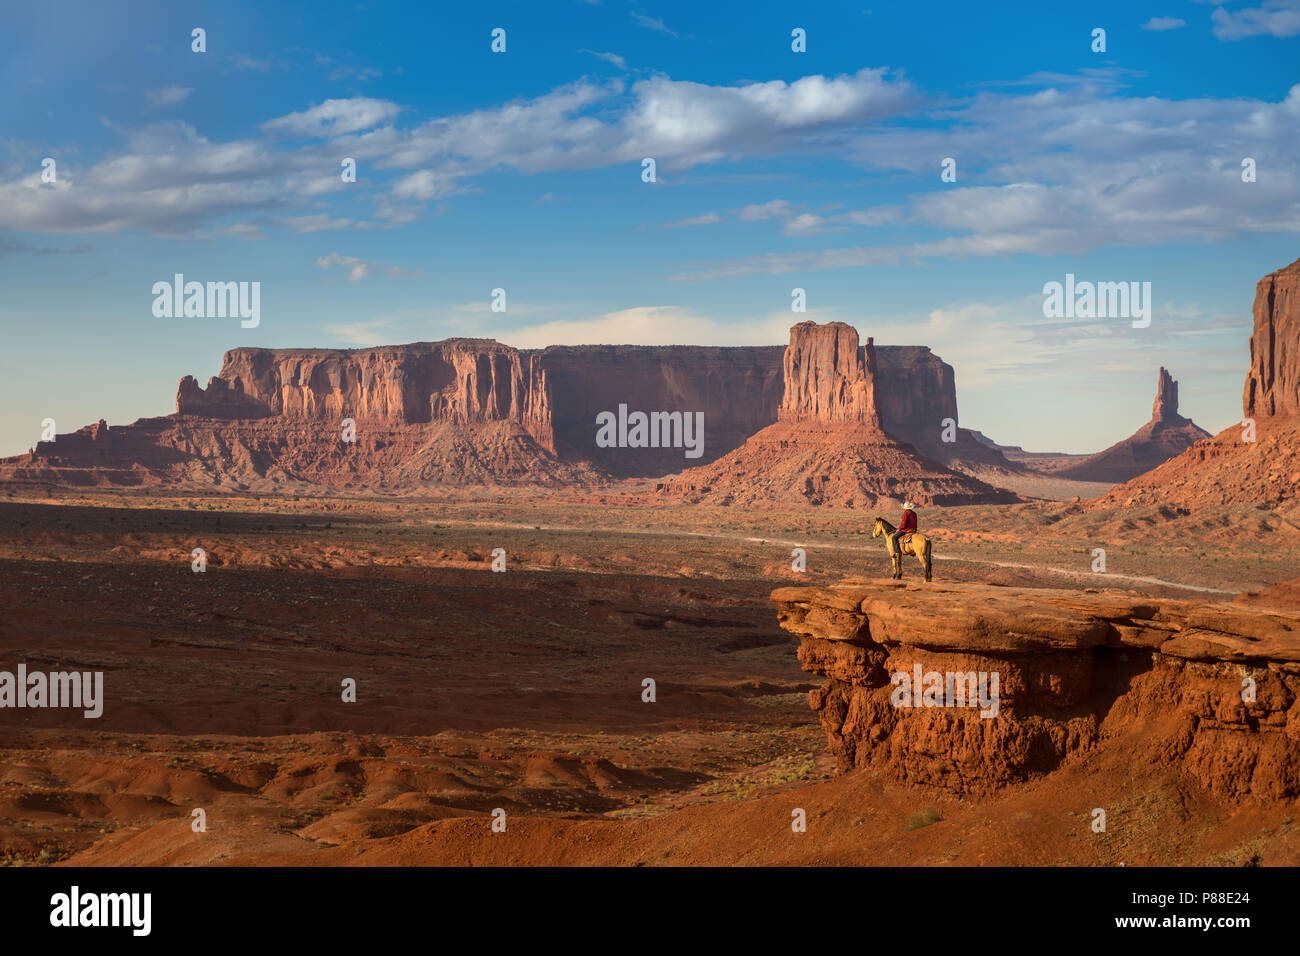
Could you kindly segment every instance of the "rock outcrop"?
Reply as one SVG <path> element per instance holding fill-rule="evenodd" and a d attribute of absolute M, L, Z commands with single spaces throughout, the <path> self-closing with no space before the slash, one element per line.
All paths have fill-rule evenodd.
<path fill-rule="evenodd" d="M 782 347 L 617 346 L 552 346 L 529 354 L 544 372 L 557 453 L 566 460 L 590 462 L 616 477 L 659 476 L 675 471 L 687 464 L 682 448 L 601 448 L 597 443 L 596 417 L 603 412 L 617 413 L 620 404 L 628 405 L 629 411 L 703 412 L 706 429 L 702 461 L 710 461 L 743 444 L 750 435 L 775 421 L 782 396 Z"/>
<path fill-rule="evenodd" d="M 882 426 L 888 433 L 921 449 L 938 441 L 946 419 L 959 420 L 954 369 L 925 346 L 876 346 L 875 350 L 877 358 L 877 399 Z"/>
<path fill-rule="evenodd" d="M 782 627 L 800 639 L 798 657 L 805 670 L 827 679 L 810 697 L 841 770 L 869 766 L 903 779 L 977 794 L 1042 775 L 1109 742 L 1132 748 L 1135 765 L 1178 767 L 1192 783 L 1232 799 L 1295 799 L 1300 796 L 1300 613 L 1152 598 L 1122 591 L 1072 591 L 969 584 L 926 584 L 851 578 L 831 587 L 782 587 L 771 593 Z"/>
<path fill-rule="evenodd" d="M 1300 417 L 1294 416 L 1269 423 L 1260 422 L 1252 441 L 1246 437 L 1250 432 L 1238 422 L 1213 437 L 1199 441 L 1179 456 L 1085 504 L 1089 510 L 1136 506 L 1157 508 L 1191 514 L 1232 505 L 1244 505 L 1293 511 L 1300 507 Z"/>
<path fill-rule="evenodd" d="M 1289 265 L 1262 278 L 1257 285 L 1253 309 L 1253 330 L 1250 340 L 1250 367 L 1243 390 L 1243 414 L 1249 418 L 1265 418 L 1300 414 L 1300 258 Z"/>
<path fill-rule="evenodd" d="M 878 359 L 877 398 L 882 427 L 889 435 L 911 445 L 926 457 L 961 472 L 989 481 L 1022 474 L 1025 469 L 991 442 L 981 441 L 978 432 L 956 425 L 959 420 L 954 369 L 924 346 L 876 347 Z"/>
<path fill-rule="evenodd" d="M 1136 505 L 1177 509 L 1188 514 L 1211 508 L 1250 504 L 1267 508 L 1294 510 L 1300 502 L 1300 328 L 1300 303 L 1297 299 L 1297 286 L 1300 282 L 1300 259 L 1258 281 L 1253 308 L 1254 330 L 1250 340 L 1251 365 L 1243 390 L 1243 422 L 1235 423 L 1218 434 L 1198 441 L 1178 456 L 1088 503 L 1090 510 Z"/>
<path fill-rule="evenodd" d="M 559 460 L 516 422 L 502 421 L 466 426 L 449 421 L 420 424 L 357 423 L 354 442 L 344 441 L 339 423 L 269 417 L 230 420 L 180 415 L 139 420 L 131 425 L 109 427 L 97 441 L 84 430 L 39 444 L 31 453 L 0 461 L 0 480 L 74 486 L 178 486 L 259 492 L 302 491 L 323 488 L 353 491 L 414 492 L 437 486 L 486 485 L 533 485 L 552 488 L 599 485 L 605 478 L 588 464 Z"/>
<path fill-rule="evenodd" d="M 177 414 L 228 419 L 274 417 L 295 421 L 339 422 L 343 418 L 396 425 L 446 421 L 464 424 L 509 421 L 519 424 L 553 452 L 548 391 L 544 373 L 530 356 L 489 339 L 450 339 L 440 342 L 350 350 L 287 349 L 279 350 L 241 348 L 227 352 L 221 371 L 204 391 L 189 376 L 182 380 L 177 399 Z"/>
<path fill-rule="evenodd" d="M 860 346 L 856 329 L 839 322 L 823 326 L 808 321 L 792 327 L 784 359 L 784 390 L 778 421 L 750 437 L 743 446 L 709 464 L 669 476 L 659 485 L 659 493 L 693 502 L 751 506 L 826 505 L 853 508 L 899 503 L 907 497 L 923 505 L 1013 501 L 1017 497 L 922 456 L 913 446 L 899 442 L 883 430 L 878 397 L 878 364 L 872 339 Z"/>
<path fill-rule="evenodd" d="M 859 426 L 931 449 L 940 458 L 956 446 L 935 441 L 945 419 L 956 415 L 952 369 L 923 347 L 862 348 L 851 326 L 810 326 L 803 354 L 790 354 L 792 379 L 805 376 L 784 408 L 787 351 L 784 347 L 560 346 L 522 351 L 489 339 L 458 339 L 364 349 L 235 349 L 226 353 L 220 372 L 203 386 L 190 375 L 179 380 L 174 415 L 111 428 L 112 443 L 89 441 L 79 432 L 41 443 L 28 454 L 0 461 L 0 479 L 96 485 L 186 482 L 259 488 L 296 483 L 399 490 L 409 483 L 601 483 L 609 479 L 665 475 L 692 463 L 680 447 L 602 447 L 597 440 L 596 416 L 625 406 L 632 412 L 703 413 L 706 430 L 700 463 L 717 460 L 781 418 L 817 428 L 816 422 Z M 887 473 L 895 481 L 919 474 L 906 453 Z M 346 449 L 338 442 L 343 420 L 350 417 L 357 425 L 357 442 Z M 932 491 L 965 499 L 970 489 L 942 481 Z M 830 349 L 829 365 L 817 350 Z"/>
<path fill-rule="evenodd" d="M 1178 384 L 1162 366 L 1158 372 L 1157 391 L 1150 420 L 1132 435 L 1102 451 L 1065 465 L 1054 472 L 1060 477 L 1083 481 L 1124 482 L 1148 471 L 1179 455 L 1200 440 L 1210 437 L 1210 433 L 1178 413 Z"/>
<path fill-rule="evenodd" d="M 1189 421 L 1178 415 L 1178 384 L 1170 375 L 1165 368 L 1161 367 L 1158 373 L 1157 393 L 1153 403 L 1152 416 L 1151 421 L 1161 423 L 1182 422 Z"/>
<path fill-rule="evenodd" d="M 779 414 L 779 421 L 792 422 L 848 423 L 878 430 L 882 429 L 877 397 L 878 374 L 873 340 L 868 338 L 865 346 L 860 346 L 858 330 L 837 321 L 822 326 L 808 320 L 792 328 L 790 342 L 783 356 L 783 396 Z"/>
<path fill-rule="evenodd" d="M 595 443 L 595 416 L 626 402 L 632 410 L 704 411 L 707 435 L 702 462 L 706 464 L 743 445 L 754 434 L 779 420 L 785 392 L 785 347 L 612 346 L 550 346 L 535 353 L 548 382 L 552 423 L 557 453 L 565 459 L 589 461 L 617 477 L 658 476 L 675 472 L 685 465 L 680 449 L 602 449 Z M 957 405 L 953 369 L 924 346 L 875 346 L 878 381 L 875 399 L 883 431 L 903 442 L 910 443 L 935 460 L 946 462 L 945 455 L 963 452 L 963 429 L 957 445 L 939 440 L 945 418 L 955 418 Z"/>

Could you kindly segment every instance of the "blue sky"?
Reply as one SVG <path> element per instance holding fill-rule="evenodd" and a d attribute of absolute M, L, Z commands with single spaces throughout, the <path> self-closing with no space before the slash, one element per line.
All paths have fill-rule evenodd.
<path fill-rule="evenodd" d="M 115 424 L 172 411 L 177 379 L 189 373 L 206 382 L 229 347 L 350 347 L 475 335 L 524 347 L 588 343 L 782 344 L 796 320 L 847 321 L 881 344 L 927 344 L 955 367 L 962 424 L 1034 450 L 1098 451 L 1146 421 L 1161 364 L 1180 380 L 1183 411 L 1214 432 L 1239 418 L 1254 282 L 1300 255 L 1300 0 L 1004 5 L 721 4 L 562 1 L 542 4 L 72 3 L 9 7 L 0 44 L 0 319 L 4 332 L 0 455 L 26 451 L 50 416 L 62 433 L 103 417 Z M 1151 281 L 1155 315 L 1146 330 L 1119 319 L 1044 319 L 1042 286 L 1069 274 L 1096 281 Z M 151 286 L 179 271 L 196 281 L 260 281 L 263 318 L 254 330 L 226 318 L 156 319 Z M 793 287 L 807 290 L 808 314 L 790 312 Z M 342 158 L 357 160 L 357 183 L 341 182 Z M 507 312 L 489 311 L 492 289 L 506 289 Z M 642 158 L 656 158 L 657 183 L 642 182 Z M 957 182 L 940 181 L 943 158 L 957 160 Z M 192 28 L 206 30 L 206 53 L 191 52 Z M 793 28 L 806 30 L 807 53 L 791 51 Z M 1256 160 L 1257 181 L 1242 183 L 1242 158 Z M 506 30 L 506 52 L 491 52 L 491 30 Z M 56 160 L 56 182 L 41 182 L 43 158 Z M 1094 28 L 1106 30 L 1106 52 L 1092 52 Z"/>

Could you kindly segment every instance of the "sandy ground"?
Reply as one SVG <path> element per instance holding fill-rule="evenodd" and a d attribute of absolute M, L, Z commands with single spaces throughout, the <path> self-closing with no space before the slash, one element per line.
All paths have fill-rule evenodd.
<path fill-rule="evenodd" d="M 47 496 L 13 494 L 0 503 L 0 668 L 104 670 L 107 703 L 98 721 L 65 711 L 0 709 L 0 858 L 11 864 L 52 863 L 670 863 L 1280 863 L 1300 862 L 1292 806 L 1223 806 L 1179 782 L 1126 765 L 1123 752 L 1104 752 L 984 800 L 894 784 L 862 770 L 836 779 L 789 635 L 779 629 L 767 596 L 775 586 L 885 571 L 884 544 L 869 537 L 872 514 L 670 508 L 632 496 L 394 499 L 223 497 L 90 493 Z M 939 577 L 1058 588 L 1096 585 L 1093 549 L 1106 548 L 1108 585 L 1215 602 L 1295 576 L 1300 532 L 1254 511 L 1210 516 L 1085 512 L 1078 505 L 1035 503 L 926 511 L 921 522 L 935 537 Z M 1123 824 L 1093 835 L 1086 812 L 1104 798 Z M 191 571 L 192 549 L 207 551 L 207 572 Z M 796 807 L 809 818 L 806 834 L 789 828 Z M 807 571 L 791 571 L 793 548 L 806 551 Z M 341 700 L 343 680 L 356 680 L 356 703 Z M 491 571 L 495 548 L 505 550 L 506 572 Z M 495 809 L 505 811 L 506 833 L 491 829 Z M 191 829 L 194 809 L 205 813 L 207 832 Z M 655 702 L 642 700 L 645 679 L 655 681 Z"/>

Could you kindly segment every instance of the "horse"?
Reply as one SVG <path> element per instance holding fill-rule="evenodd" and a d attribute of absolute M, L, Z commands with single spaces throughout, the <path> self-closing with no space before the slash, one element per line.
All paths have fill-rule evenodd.
<path fill-rule="evenodd" d="M 931 540 L 920 532 L 913 532 L 908 536 L 903 536 L 898 542 L 901 553 L 915 555 L 924 567 L 924 580 L 931 581 L 932 571 Z M 872 538 L 893 534 L 897 529 L 883 517 L 876 517 Z M 902 576 L 901 555 L 890 551 L 892 566 L 892 577 L 899 580 Z M 887 539 L 886 544 L 888 550 L 889 543 Z"/>

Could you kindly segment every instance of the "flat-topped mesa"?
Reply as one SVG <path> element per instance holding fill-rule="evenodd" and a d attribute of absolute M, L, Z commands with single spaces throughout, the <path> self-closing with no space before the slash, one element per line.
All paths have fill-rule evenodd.
<path fill-rule="evenodd" d="M 909 496 L 924 504 L 984 499 L 992 489 L 922 461 L 902 441 L 943 462 L 964 447 L 939 441 L 943 421 L 957 416 L 953 370 L 924 346 L 862 346 L 851 326 L 806 324 L 793 329 L 790 345 L 735 347 L 587 345 L 518 350 L 490 339 L 463 338 L 361 349 L 233 349 L 204 388 L 192 375 L 179 380 L 174 415 L 115 427 L 112 442 L 62 436 L 20 459 L 0 460 L 0 479 L 67 483 L 224 482 L 234 487 L 280 480 L 350 488 L 416 488 L 438 483 L 598 481 L 667 475 L 692 462 L 681 447 L 606 447 L 599 442 L 598 416 L 625 406 L 632 412 L 704 413 L 701 464 L 717 461 L 754 439 L 807 457 L 784 475 L 756 474 L 759 485 L 788 484 L 810 500 L 870 501 Z M 355 454 L 340 451 L 340 424 L 349 417 L 357 423 Z M 819 459 L 832 445 L 835 461 Z"/>
<path fill-rule="evenodd" d="M 838 321 L 822 325 L 807 321 L 790 328 L 790 342 L 784 354 L 784 394 L 778 417 L 783 422 L 814 421 L 829 424 L 856 424 L 879 430 L 881 426 L 877 388 L 878 374 L 874 346 L 871 338 L 860 348 L 857 329 Z"/>
<path fill-rule="evenodd" d="M 480 423 L 509 420 L 522 424 L 545 445 L 552 445 L 548 386 L 536 358 L 492 340 L 457 338 L 440 342 L 350 350 L 237 348 L 226 353 L 221 371 L 203 390 L 190 375 L 180 381 L 176 412 L 214 418 L 253 418 L 273 416 L 296 420 L 337 422 L 346 417 L 395 425 L 435 422 Z"/>
<path fill-rule="evenodd" d="M 804 669 L 827 679 L 810 697 L 841 771 L 871 767 L 903 780 L 938 785 L 960 792 L 986 792 L 1046 774 L 1080 756 L 1103 768 L 1110 759 L 1179 777 L 1229 799 L 1300 799 L 1300 613 L 1149 597 L 1119 590 L 1073 590 L 882 580 L 848 579 L 828 587 L 781 587 L 771 594 L 782 628 L 799 638 L 798 658 Z"/>
<path fill-rule="evenodd" d="M 663 475 L 681 468 L 685 460 L 681 447 L 620 448 L 598 445 L 599 428 L 595 424 L 602 413 L 617 414 L 621 404 L 631 412 L 704 413 L 706 440 L 702 451 L 705 460 L 719 456 L 742 444 L 752 434 L 776 421 L 782 394 L 782 346 L 660 346 L 590 345 L 582 346 L 552 346 L 524 353 L 539 364 L 547 387 L 557 452 L 563 458 L 588 460 L 615 476 Z"/>
<path fill-rule="evenodd" d="M 925 440 L 932 437 L 935 444 L 943 444 L 940 437 L 945 419 L 959 420 L 956 393 L 954 368 L 925 346 L 876 346 L 871 347 L 877 361 L 876 396 L 884 429 L 890 434 L 930 453 Z"/>
<path fill-rule="evenodd" d="M 1250 419 L 1300 415 L 1300 258 L 1289 265 L 1262 278 L 1257 284 L 1253 310 L 1253 329 L 1250 341 L 1250 367 L 1243 390 L 1243 414 Z"/>

